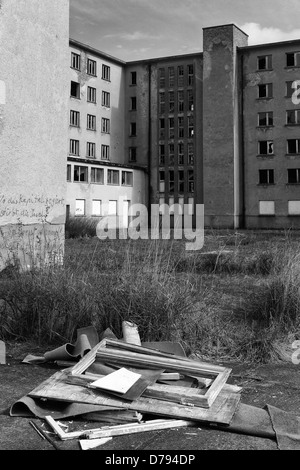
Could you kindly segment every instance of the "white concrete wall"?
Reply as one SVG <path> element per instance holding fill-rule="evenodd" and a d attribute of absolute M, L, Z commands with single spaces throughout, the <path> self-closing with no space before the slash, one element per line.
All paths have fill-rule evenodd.
<path fill-rule="evenodd" d="M 40 231 L 45 229 L 49 238 L 48 248 L 63 250 L 64 236 L 66 177 L 66 158 L 68 150 L 68 120 L 69 60 L 69 0 L 2 0 L 0 11 L 0 158 L 1 165 L 0 180 L 0 269 L 5 265 L 5 260 L 14 250 L 25 244 L 30 252 L 28 239 L 33 237 L 34 249 L 36 253 Z M 28 260 L 20 259 L 26 264 Z"/>

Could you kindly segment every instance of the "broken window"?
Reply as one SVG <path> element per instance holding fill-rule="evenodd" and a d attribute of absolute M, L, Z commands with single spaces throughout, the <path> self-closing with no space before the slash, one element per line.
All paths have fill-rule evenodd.
<path fill-rule="evenodd" d="M 272 83 L 268 83 L 266 84 L 262 84 L 258 85 L 258 97 L 261 98 L 272 98 L 273 94 L 273 85 Z"/>
<path fill-rule="evenodd" d="M 287 153 L 290 154 L 299 154 L 300 152 L 300 139 L 290 139 L 288 140 L 287 141 Z"/>
<path fill-rule="evenodd" d="M 159 145 L 159 163 L 160 165 L 164 165 L 165 163 L 165 146 L 166 145 L 163 144 Z"/>
<path fill-rule="evenodd" d="M 80 113 L 77 111 L 71 110 L 70 113 L 70 125 L 75 127 L 79 127 L 80 123 Z"/>
<path fill-rule="evenodd" d="M 297 91 L 298 94 L 299 92 L 299 85 L 300 83 L 296 80 L 294 81 L 287 81 L 286 84 L 286 97 L 291 98 L 293 94 Z"/>
<path fill-rule="evenodd" d="M 178 113 L 180 113 L 184 112 L 184 94 L 183 90 L 179 90 L 181 91 L 178 91 Z"/>
<path fill-rule="evenodd" d="M 181 115 L 179 118 L 178 116 L 178 137 L 179 139 L 184 138 L 184 119 Z"/>
<path fill-rule="evenodd" d="M 164 139 L 165 137 L 165 120 L 166 119 L 163 118 L 159 119 L 159 137 L 160 139 Z"/>
<path fill-rule="evenodd" d="M 131 124 L 130 122 L 130 136 L 136 136 L 136 122 L 132 122 Z"/>
<path fill-rule="evenodd" d="M 188 110 L 190 111 L 194 111 L 194 101 L 193 90 L 189 90 L 187 91 L 188 101 Z"/>
<path fill-rule="evenodd" d="M 191 141 L 189 144 L 188 142 L 188 163 L 189 165 L 193 165 L 194 163 L 194 145 Z"/>
<path fill-rule="evenodd" d="M 188 170 L 188 192 L 194 192 L 194 171 L 192 170 Z"/>
<path fill-rule="evenodd" d="M 183 142 L 179 142 L 178 145 L 178 165 L 184 165 L 184 146 Z"/>
<path fill-rule="evenodd" d="M 88 58 L 87 63 L 87 74 L 94 76 L 98 75 L 97 74 L 97 65 L 96 61 Z"/>
<path fill-rule="evenodd" d="M 104 160 L 109 160 L 110 156 L 110 147 L 107 145 L 102 144 L 101 147 L 101 159 Z"/>
<path fill-rule="evenodd" d="M 299 184 L 300 182 L 300 169 L 288 169 L 288 183 L 291 184 Z"/>
<path fill-rule="evenodd" d="M 174 192 L 174 170 L 170 170 L 169 173 L 169 192 L 172 193 Z"/>
<path fill-rule="evenodd" d="M 175 155 L 175 148 L 174 143 L 170 143 L 169 146 L 169 165 L 174 165 Z"/>
<path fill-rule="evenodd" d="M 290 53 L 287 53 L 286 56 L 286 65 L 287 67 L 291 67 L 300 66 L 300 52 L 294 52 Z"/>
<path fill-rule="evenodd" d="M 273 112 L 260 112 L 262 113 L 258 113 L 258 126 L 261 127 L 273 126 Z"/>
<path fill-rule="evenodd" d="M 131 74 L 131 85 L 136 85 L 137 83 L 137 73 L 136 71 L 132 71 Z"/>
<path fill-rule="evenodd" d="M 263 169 L 259 170 L 259 184 L 266 185 L 270 184 L 274 184 L 274 170 L 272 169 Z"/>
<path fill-rule="evenodd" d="M 169 118 L 169 139 L 174 139 L 174 118 L 172 117 L 173 118 Z"/>
<path fill-rule="evenodd" d="M 274 148 L 273 141 L 259 141 L 258 144 L 258 154 L 261 155 L 272 155 L 274 152 Z"/>
<path fill-rule="evenodd" d="M 160 192 L 164 192 L 165 190 L 165 171 L 159 171 L 159 190 Z"/>
<path fill-rule="evenodd" d="M 268 70 L 272 69 L 272 55 L 266 55 L 262 56 L 258 56 L 258 60 L 257 58 L 258 67 L 257 65 L 258 70 Z"/>
<path fill-rule="evenodd" d="M 70 93 L 71 97 L 79 99 L 80 97 L 80 84 L 76 82 L 72 81 L 71 80 L 71 84 Z"/>
<path fill-rule="evenodd" d="M 98 168 L 92 167 L 91 170 L 91 183 L 100 184 L 104 184 L 104 169 L 102 168 Z"/>
<path fill-rule="evenodd" d="M 92 103 L 96 103 L 96 88 L 88 86 L 87 91 L 87 101 Z"/>
<path fill-rule="evenodd" d="M 188 118 L 188 136 L 189 138 L 193 137 L 194 133 L 194 119 L 193 115 L 189 115 Z"/>
<path fill-rule="evenodd" d="M 73 177 L 74 182 L 88 182 L 88 167 L 86 166 L 79 166 L 75 165 L 74 168 L 74 179 Z"/>
<path fill-rule="evenodd" d="M 287 110 L 286 113 L 286 124 L 289 125 L 299 125 L 300 123 L 300 111 L 299 109 L 295 109 L 293 110 Z"/>
<path fill-rule="evenodd" d="M 137 99 L 136 97 L 132 97 L 130 98 L 131 104 L 131 110 L 136 110 L 137 108 Z"/>
<path fill-rule="evenodd" d="M 119 171 L 117 170 L 113 170 L 109 169 L 108 171 L 107 178 L 107 183 L 111 185 L 119 185 Z"/>
<path fill-rule="evenodd" d="M 178 173 L 178 192 L 183 193 L 185 189 L 184 186 L 184 172 L 183 170 L 179 170 Z"/>

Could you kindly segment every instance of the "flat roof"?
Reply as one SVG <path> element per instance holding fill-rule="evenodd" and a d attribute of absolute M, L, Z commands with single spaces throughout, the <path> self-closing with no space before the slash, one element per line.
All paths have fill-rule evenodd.
<path fill-rule="evenodd" d="M 287 45 L 300 44 L 300 37 L 299 39 L 283 41 L 278 42 L 266 43 L 262 43 L 255 45 L 245 46 L 237 48 L 241 51 L 252 49 L 256 49 L 274 47 L 279 47 Z"/>
<path fill-rule="evenodd" d="M 197 52 L 195 53 L 189 53 L 185 54 L 159 57 L 147 59 L 142 59 L 133 61 L 129 61 L 125 63 L 128 65 L 138 64 L 147 63 L 154 63 L 160 61 L 173 61 L 183 59 L 194 58 L 203 56 L 203 52 Z"/>
<path fill-rule="evenodd" d="M 238 29 L 244 34 L 249 37 L 250 36 L 246 33 L 240 28 L 235 24 L 234 23 L 230 23 L 228 24 L 217 25 L 215 26 L 205 27 L 201 28 L 204 30 L 207 29 L 211 29 L 224 27 L 229 26 L 233 26 Z"/>
<path fill-rule="evenodd" d="M 69 40 L 69 44 L 72 46 L 80 48 L 78 49 L 83 49 L 88 52 L 89 52 L 94 55 L 107 60 L 108 61 L 114 62 L 120 65 L 126 65 L 126 62 L 122 60 L 103 52 L 96 49 L 88 45 L 82 43 L 78 41 L 71 38 Z"/>

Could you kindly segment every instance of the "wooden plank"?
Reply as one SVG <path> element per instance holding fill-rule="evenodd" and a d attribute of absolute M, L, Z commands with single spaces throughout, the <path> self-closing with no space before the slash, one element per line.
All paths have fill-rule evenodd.
<path fill-rule="evenodd" d="M 142 397 L 152 398 L 188 405 L 208 407 L 206 398 L 205 397 L 203 389 L 199 388 L 192 388 L 174 385 L 165 385 L 157 383 L 148 386 L 142 393 Z M 92 387 L 92 382 L 95 377 L 85 374 L 77 374 L 79 375 L 66 377 L 66 382 L 71 384 Z"/>
<path fill-rule="evenodd" d="M 140 366 L 151 368 L 157 367 L 194 375 L 200 375 L 204 373 L 215 375 L 224 371 L 224 367 L 208 364 L 201 362 L 180 357 L 163 357 L 152 354 L 146 354 L 129 351 L 125 351 L 109 348 L 100 347 L 96 352 L 96 358 L 100 359 L 103 362 L 116 362 L 119 358 L 119 364 L 134 365 L 137 367 Z"/>
<path fill-rule="evenodd" d="M 218 423 L 226 425 L 230 423 L 240 400 L 240 394 L 221 390 L 221 391 L 210 408 L 193 407 L 179 404 L 175 404 L 154 399 L 142 397 L 132 402 L 125 401 L 120 399 L 105 396 L 100 393 L 81 386 L 69 385 L 64 382 L 66 375 L 64 371 L 59 371 L 43 382 L 27 395 L 34 397 L 70 402 L 83 403 L 88 403 L 135 410 L 143 414 L 150 414 L 172 418 L 214 423 Z"/>
<path fill-rule="evenodd" d="M 51 416 L 45 416 L 45 419 L 61 440 L 70 440 L 84 437 L 88 439 L 103 438 L 123 435 L 128 434 L 159 430 L 182 427 L 195 426 L 194 421 L 182 420 L 167 420 L 157 419 L 142 423 L 134 423 L 111 426 L 104 426 L 100 428 L 89 429 L 81 430 L 82 431 L 65 432 Z"/>
<path fill-rule="evenodd" d="M 151 420 L 144 423 L 122 425 L 106 428 L 108 429 L 92 430 L 87 432 L 85 436 L 89 439 L 111 437 L 136 433 L 168 429 L 172 428 L 187 427 L 196 426 L 196 422 L 185 420 L 162 420 L 158 419 L 156 420 Z"/>

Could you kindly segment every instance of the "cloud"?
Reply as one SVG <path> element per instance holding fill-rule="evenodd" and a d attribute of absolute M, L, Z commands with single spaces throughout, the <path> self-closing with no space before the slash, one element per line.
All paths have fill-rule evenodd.
<path fill-rule="evenodd" d="M 273 27 L 264 27 L 257 23 L 246 23 L 240 26 L 242 30 L 249 35 L 249 45 L 278 42 L 291 40 L 300 38 L 300 29 L 296 28 L 289 31 L 284 31 L 279 28 Z"/>
<path fill-rule="evenodd" d="M 153 35 L 145 33 L 138 31 L 131 33 L 122 33 L 110 34 L 103 36 L 105 39 L 110 38 L 118 38 L 123 40 L 132 41 L 149 40 L 158 39 L 161 37 L 157 35 Z"/>

